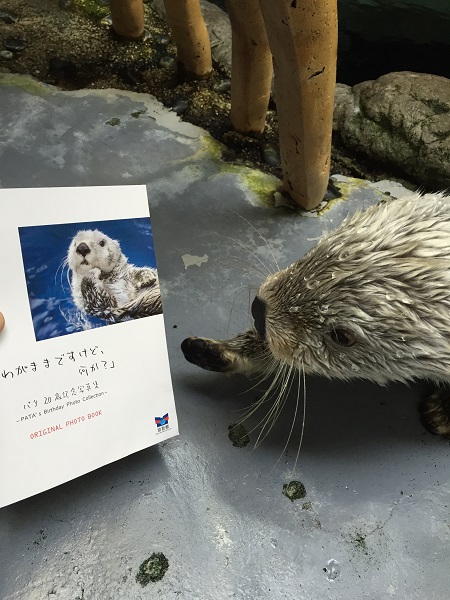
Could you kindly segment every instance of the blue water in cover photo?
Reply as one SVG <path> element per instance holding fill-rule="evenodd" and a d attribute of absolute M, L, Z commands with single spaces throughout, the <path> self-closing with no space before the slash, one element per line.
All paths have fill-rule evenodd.
<path fill-rule="evenodd" d="M 156 263 L 150 218 L 144 218 L 23 227 L 19 227 L 19 234 L 31 312 L 36 340 L 40 341 L 102 326 L 109 325 L 104 320 L 86 315 L 78 310 L 72 300 L 69 282 L 68 267 L 64 265 L 70 243 L 78 231 L 88 229 L 98 229 L 110 238 L 118 240 L 122 251 L 131 263 L 139 267 L 156 267 Z"/>

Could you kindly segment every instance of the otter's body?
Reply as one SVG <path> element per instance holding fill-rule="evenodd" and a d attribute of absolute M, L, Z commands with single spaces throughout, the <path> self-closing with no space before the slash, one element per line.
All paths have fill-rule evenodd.
<path fill-rule="evenodd" d="M 425 379 L 440 383 L 450 383 L 450 197 L 443 194 L 411 195 L 375 206 L 346 220 L 339 228 L 326 236 L 302 259 L 283 270 L 268 277 L 261 287 L 252 307 L 255 327 L 231 340 L 216 341 L 202 338 L 190 338 L 184 341 L 182 348 L 188 360 L 204 368 L 226 372 L 250 372 L 266 369 L 268 364 L 274 369 L 281 364 L 292 365 L 310 373 L 341 379 L 364 378 L 380 383 Z M 423 406 L 428 428 L 437 433 L 450 437 L 450 411 L 444 415 L 447 400 L 440 394 Z M 439 412 L 438 422 L 433 422 Z"/>
<path fill-rule="evenodd" d="M 134 319 L 161 313 L 162 309 L 157 270 L 147 267 L 139 268 L 128 262 L 127 258 L 121 251 L 119 243 L 97 230 L 79 231 L 71 242 L 68 252 L 68 263 L 71 273 L 71 285 L 73 300 L 78 309 L 89 315 L 105 319 L 111 322 L 116 322 L 131 318 Z"/>

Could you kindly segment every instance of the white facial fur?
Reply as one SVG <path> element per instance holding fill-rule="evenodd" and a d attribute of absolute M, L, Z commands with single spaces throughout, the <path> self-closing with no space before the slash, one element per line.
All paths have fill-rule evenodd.
<path fill-rule="evenodd" d="M 97 230 L 85 230 L 78 232 L 71 242 L 68 252 L 68 264 L 71 270 L 80 275 L 84 275 L 93 269 L 98 269 L 104 273 L 110 273 L 119 263 L 122 255 L 119 243 Z M 90 251 L 86 252 L 87 248 Z"/>

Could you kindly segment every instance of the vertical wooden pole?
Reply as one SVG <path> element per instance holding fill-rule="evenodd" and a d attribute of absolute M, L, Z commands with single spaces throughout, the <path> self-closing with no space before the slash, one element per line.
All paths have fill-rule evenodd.
<path fill-rule="evenodd" d="M 177 48 L 178 58 L 178 64 L 181 71 L 186 74 L 198 78 L 204 77 L 212 71 L 212 65 L 211 50 L 209 37 L 203 17 L 201 12 L 199 0 L 164 0 L 167 19 L 172 31 Z"/>
<path fill-rule="evenodd" d="M 273 71 L 271 54 L 264 21 L 260 9 L 259 0 L 226 0 L 226 5 L 232 28 L 232 66 L 231 89 L 231 119 L 234 129 L 243 133 L 262 133 L 265 126 L 265 121 L 270 95 L 272 76 Z"/>
<path fill-rule="evenodd" d="M 143 35 L 144 29 L 144 13 L 142 0 L 109 0 L 110 9 L 112 21 L 112 26 L 114 30 L 119 36 L 130 39 L 138 39 Z"/>
<path fill-rule="evenodd" d="M 337 51 L 337 0 L 259 0 L 274 60 L 275 86 L 283 175 L 283 188 L 297 203 L 307 209 L 315 208 L 324 198 L 329 178 Z"/>

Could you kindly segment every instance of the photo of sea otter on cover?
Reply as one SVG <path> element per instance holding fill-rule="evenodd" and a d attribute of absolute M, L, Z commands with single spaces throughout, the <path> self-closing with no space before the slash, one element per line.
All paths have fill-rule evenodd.
<path fill-rule="evenodd" d="M 102 326 L 155 315 L 163 313 L 150 219 L 146 218 L 23 227 L 19 227 L 19 233 L 27 287 L 36 341 L 52 338 Z"/>

